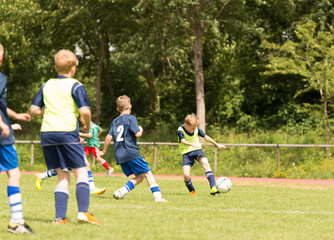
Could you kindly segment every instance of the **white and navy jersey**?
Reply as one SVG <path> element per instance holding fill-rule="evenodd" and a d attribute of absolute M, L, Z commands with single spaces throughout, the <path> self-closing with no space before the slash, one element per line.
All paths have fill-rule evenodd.
<path fill-rule="evenodd" d="M 10 145 L 15 143 L 15 141 L 13 131 L 11 127 L 11 121 L 8 115 L 7 110 L 7 79 L 5 75 L 1 73 L 0 74 L 0 112 L 2 120 L 9 128 L 10 129 L 10 133 L 8 137 L 1 137 L 1 130 L 0 133 L 0 145 Z"/>
<path fill-rule="evenodd" d="M 137 121 L 136 116 L 128 114 L 118 116 L 116 119 L 113 120 L 108 135 L 112 135 L 114 143 L 114 148 L 116 159 L 117 164 L 122 164 L 141 157 L 137 144 L 137 137 L 134 135 L 140 131 Z"/>

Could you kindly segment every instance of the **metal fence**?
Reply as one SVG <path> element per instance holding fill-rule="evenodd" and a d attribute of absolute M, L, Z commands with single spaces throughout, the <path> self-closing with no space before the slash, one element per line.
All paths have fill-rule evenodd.
<path fill-rule="evenodd" d="M 226 146 L 229 147 L 265 147 L 276 148 L 276 149 L 277 170 L 280 166 L 280 148 L 284 147 L 285 148 L 292 148 L 290 147 L 297 148 L 334 148 L 334 145 L 318 145 L 296 144 L 226 144 L 222 143 Z M 141 145 L 149 145 L 154 147 L 153 150 L 153 166 L 154 170 L 156 168 L 157 156 L 157 146 L 159 145 L 172 146 L 178 146 L 178 143 L 164 142 L 139 142 L 136 144 Z M 40 140 L 16 140 L 16 144 L 30 144 L 31 146 L 31 158 L 30 162 L 32 167 L 34 163 L 34 144 L 40 144 Z M 205 144 L 201 144 L 205 146 L 210 146 L 214 147 L 214 172 L 218 171 L 217 170 L 217 147 L 211 144 L 203 143 Z M 93 161 L 93 165 L 95 165 L 95 158 Z M 99 143 L 104 144 L 104 141 Z M 111 144 L 113 144 L 112 141 Z"/>

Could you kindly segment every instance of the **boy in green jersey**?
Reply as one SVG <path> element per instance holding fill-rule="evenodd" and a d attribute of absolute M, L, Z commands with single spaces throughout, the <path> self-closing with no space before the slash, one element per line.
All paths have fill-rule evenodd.
<path fill-rule="evenodd" d="M 96 160 L 100 162 L 106 169 L 108 175 L 111 175 L 114 170 L 113 168 L 109 166 L 105 159 L 102 158 L 99 154 L 100 150 L 100 146 L 99 137 L 102 132 L 102 130 L 100 126 L 92 122 L 91 121 L 89 132 L 83 133 L 80 132 L 80 137 L 84 137 L 86 139 L 87 143 L 85 147 L 84 148 L 85 153 L 87 157 L 92 153 Z M 80 118 L 80 121 L 84 124 L 83 120 L 84 119 Z"/>

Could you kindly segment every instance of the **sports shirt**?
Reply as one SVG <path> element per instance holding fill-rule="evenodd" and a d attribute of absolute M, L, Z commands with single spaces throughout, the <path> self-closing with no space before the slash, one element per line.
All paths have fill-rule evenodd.
<path fill-rule="evenodd" d="M 183 155 L 192 151 L 194 151 L 199 150 L 192 146 L 188 146 L 181 143 L 181 140 L 184 139 L 188 142 L 192 143 L 196 143 L 200 144 L 198 135 L 199 136 L 201 137 L 205 137 L 205 133 L 198 127 L 196 127 L 195 131 L 192 133 L 187 132 L 185 128 L 184 129 L 184 124 L 180 126 L 177 131 L 179 146 L 179 152 Z M 198 148 L 200 149 L 203 147 L 200 145 L 202 147 Z"/>
<path fill-rule="evenodd" d="M 136 116 L 128 114 L 124 114 L 119 116 L 112 121 L 111 125 L 110 130 L 108 134 L 113 137 L 114 144 L 114 148 L 116 159 L 117 164 L 122 164 L 141 157 L 137 144 L 137 137 L 134 135 L 140 131 L 137 121 Z"/>
<path fill-rule="evenodd" d="M 9 127 L 10 131 L 10 133 L 8 137 L 1 137 L 1 130 L 0 133 L 0 145 L 10 145 L 15 143 L 15 140 L 13 131 L 11 127 L 11 121 L 8 115 L 7 110 L 7 78 L 4 74 L 0 73 L 0 111 L 1 117 L 4 123 Z"/>
<path fill-rule="evenodd" d="M 98 137 L 99 132 L 101 131 L 101 127 L 98 125 L 92 122 L 90 124 L 90 128 L 89 133 L 93 134 L 91 138 L 86 138 L 88 148 L 89 147 L 93 147 L 98 148 L 100 147 L 100 143 Z"/>

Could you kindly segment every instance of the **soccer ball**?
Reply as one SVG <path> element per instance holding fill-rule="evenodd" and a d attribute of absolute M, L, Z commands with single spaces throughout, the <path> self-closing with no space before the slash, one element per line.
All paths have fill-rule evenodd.
<path fill-rule="evenodd" d="M 226 193 L 230 191 L 232 186 L 232 184 L 231 180 L 226 177 L 219 177 L 221 178 L 217 179 L 216 183 L 216 187 L 218 191 L 218 192 L 222 193 Z"/>

